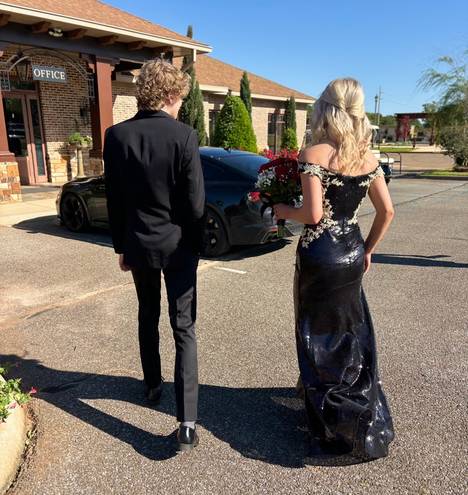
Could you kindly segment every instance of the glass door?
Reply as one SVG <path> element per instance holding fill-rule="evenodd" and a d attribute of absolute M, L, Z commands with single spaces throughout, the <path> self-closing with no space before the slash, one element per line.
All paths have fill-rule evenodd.
<path fill-rule="evenodd" d="M 8 140 L 9 149 L 15 156 L 18 163 L 21 184 L 30 184 L 30 168 L 28 149 L 29 140 L 26 125 L 26 110 L 24 97 L 3 97 L 3 102 Z"/>
<path fill-rule="evenodd" d="M 45 145 L 43 135 L 38 97 L 29 95 L 26 97 L 28 110 L 28 116 L 30 123 L 29 129 L 30 131 L 30 143 L 31 153 L 33 160 L 34 183 L 47 182 L 47 174 L 45 156 Z"/>
<path fill-rule="evenodd" d="M 19 168 L 21 184 L 25 185 L 39 183 L 47 181 L 47 174 L 45 156 L 45 148 L 42 129 L 39 103 L 36 95 L 10 93 L 3 98 L 5 118 L 10 151 L 15 155 Z"/>

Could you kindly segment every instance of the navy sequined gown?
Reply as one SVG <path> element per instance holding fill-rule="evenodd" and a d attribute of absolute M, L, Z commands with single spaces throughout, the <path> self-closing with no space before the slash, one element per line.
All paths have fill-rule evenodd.
<path fill-rule="evenodd" d="M 306 409 L 312 438 L 311 457 L 333 459 L 338 463 L 360 462 L 383 457 L 388 454 L 388 446 L 394 436 L 391 414 L 379 378 L 373 325 L 362 286 L 364 266 L 364 243 L 357 220 L 357 214 L 372 181 L 383 173 L 380 166 L 368 174 L 356 176 L 342 175 L 315 164 L 300 163 L 301 172 L 318 176 L 322 183 L 324 216 L 318 224 L 305 226 L 297 250 L 294 291 L 297 349 L 301 380 L 304 388 Z"/>

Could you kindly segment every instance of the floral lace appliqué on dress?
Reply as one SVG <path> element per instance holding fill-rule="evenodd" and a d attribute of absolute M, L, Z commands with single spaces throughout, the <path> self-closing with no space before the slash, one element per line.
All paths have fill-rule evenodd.
<path fill-rule="evenodd" d="M 305 225 L 300 240 L 304 248 L 307 248 L 312 241 L 320 237 L 325 230 L 344 221 L 348 224 L 357 224 L 357 217 L 360 207 L 366 196 L 369 188 L 374 179 L 380 176 L 384 176 L 384 172 L 380 165 L 373 171 L 367 174 L 355 176 L 345 175 L 331 171 L 317 164 L 305 162 L 299 162 L 299 168 L 300 172 L 306 174 L 315 175 L 320 179 L 322 186 L 323 208 L 323 216 L 319 223 L 312 225 Z"/>

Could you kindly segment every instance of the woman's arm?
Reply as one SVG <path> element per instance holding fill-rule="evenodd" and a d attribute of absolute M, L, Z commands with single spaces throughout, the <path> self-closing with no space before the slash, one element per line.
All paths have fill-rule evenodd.
<path fill-rule="evenodd" d="M 279 204 L 274 206 L 275 215 L 278 220 L 285 219 L 290 219 L 305 224 L 317 224 L 321 219 L 323 215 L 322 196 L 322 187 L 319 177 L 303 173 L 301 175 L 301 179 L 303 198 L 303 204 L 300 208 L 296 208 L 283 204 Z"/>
<path fill-rule="evenodd" d="M 301 180 L 303 199 L 303 205 L 299 208 L 294 208 L 284 204 L 274 205 L 275 216 L 278 220 L 285 219 L 289 219 L 294 220 L 300 223 L 312 225 L 318 223 L 323 216 L 322 193 L 321 181 L 319 177 L 308 173 L 301 173 Z M 330 145 L 319 144 L 305 148 L 301 152 L 298 159 L 300 162 L 304 162 L 328 165 L 330 157 Z"/>
<path fill-rule="evenodd" d="M 382 240 L 392 221 L 394 216 L 394 210 L 391 198 L 384 177 L 377 177 L 372 182 L 369 189 L 369 197 L 375 208 L 376 212 L 373 223 L 365 242 L 365 273 L 369 270 L 371 261 L 371 256 L 375 249 L 378 243 Z"/>

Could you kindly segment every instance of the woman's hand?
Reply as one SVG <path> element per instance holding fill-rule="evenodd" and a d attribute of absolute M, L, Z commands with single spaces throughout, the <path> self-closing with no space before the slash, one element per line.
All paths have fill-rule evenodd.
<path fill-rule="evenodd" d="M 124 263 L 124 256 L 123 254 L 119 254 L 119 265 L 121 270 L 125 272 L 129 271 L 130 269 L 130 267 Z"/>
<path fill-rule="evenodd" d="M 369 252 L 368 254 L 366 251 L 364 261 L 364 274 L 365 274 L 369 271 L 371 264 L 371 258 L 372 254 Z"/>
<path fill-rule="evenodd" d="M 274 213 L 277 220 L 285 220 L 290 217 L 289 216 L 290 207 L 285 204 L 281 203 L 273 206 Z"/>

